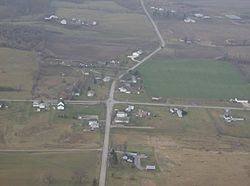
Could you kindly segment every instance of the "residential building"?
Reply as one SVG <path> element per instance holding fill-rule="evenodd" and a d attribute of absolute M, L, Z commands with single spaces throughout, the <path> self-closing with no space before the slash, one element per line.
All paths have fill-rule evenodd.
<path fill-rule="evenodd" d="M 99 128 L 99 124 L 97 120 L 92 120 L 88 121 L 88 123 L 89 127 L 93 130 L 97 128 Z"/>
<path fill-rule="evenodd" d="M 64 110 L 65 108 L 65 104 L 61 99 L 57 104 L 57 110 Z"/>
<path fill-rule="evenodd" d="M 93 97 L 95 95 L 95 91 L 93 90 L 89 90 L 87 93 L 88 98 L 89 97 Z"/>

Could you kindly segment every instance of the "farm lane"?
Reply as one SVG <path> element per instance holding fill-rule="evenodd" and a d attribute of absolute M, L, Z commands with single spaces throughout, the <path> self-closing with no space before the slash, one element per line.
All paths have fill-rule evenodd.
<path fill-rule="evenodd" d="M 28 153 L 42 153 L 44 152 L 53 153 L 57 152 L 56 153 L 60 152 L 64 153 L 65 152 L 81 152 L 96 151 L 100 151 L 103 149 L 101 148 L 89 148 L 73 149 L 69 149 L 65 148 L 67 149 L 0 149 L 0 152 L 13 153 L 25 152 Z"/>

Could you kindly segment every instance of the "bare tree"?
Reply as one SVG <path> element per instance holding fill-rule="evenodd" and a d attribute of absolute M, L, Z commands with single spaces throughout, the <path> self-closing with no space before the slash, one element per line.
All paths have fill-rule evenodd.
<path fill-rule="evenodd" d="M 75 172 L 74 170 L 71 178 L 73 182 L 78 183 L 83 183 L 86 178 L 86 175 L 84 171 L 80 170 L 76 170 Z"/>
<path fill-rule="evenodd" d="M 98 182 L 96 178 L 94 178 L 92 184 L 92 186 L 97 186 L 98 184 Z"/>

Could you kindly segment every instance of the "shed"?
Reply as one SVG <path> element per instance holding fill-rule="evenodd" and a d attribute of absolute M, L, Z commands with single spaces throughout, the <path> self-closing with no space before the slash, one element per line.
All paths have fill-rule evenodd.
<path fill-rule="evenodd" d="M 177 112 L 178 117 L 181 118 L 183 117 L 183 111 L 178 109 Z"/>
<path fill-rule="evenodd" d="M 147 165 L 146 168 L 146 170 L 156 170 L 156 166 L 154 165 Z"/>

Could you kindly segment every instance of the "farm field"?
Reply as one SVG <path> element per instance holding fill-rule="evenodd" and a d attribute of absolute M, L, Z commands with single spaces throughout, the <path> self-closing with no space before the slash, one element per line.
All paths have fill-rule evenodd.
<path fill-rule="evenodd" d="M 219 61 L 199 60 L 157 60 L 155 59 L 144 65 L 139 68 L 139 70 L 142 75 L 146 92 L 151 96 L 156 96 L 188 98 L 207 99 L 227 100 L 233 97 L 237 97 L 242 98 L 249 99 L 250 97 L 249 93 L 250 89 L 249 85 L 242 75 L 238 69 L 231 64 L 226 62 Z"/>
<path fill-rule="evenodd" d="M 92 186 L 95 177 L 98 181 L 100 161 L 100 156 L 99 152 L 83 152 L 81 153 L 0 153 L 0 162 L 1 166 L 0 175 L 0 185 L 10 186 L 13 185 L 25 186 L 30 185 L 44 186 L 47 185 L 63 186 L 84 185 Z M 79 183 L 82 177 L 82 183 Z"/>
<path fill-rule="evenodd" d="M 48 36 L 48 42 L 45 47 L 58 56 L 65 58 L 77 60 L 108 60 L 126 55 L 129 49 L 134 50 L 138 48 L 151 48 L 152 43 L 156 43 L 156 37 L 153 28 L 146 18 L 146 16 L 129 10 L 112 1 L 97 1 L 99 2 L 86 1 L 83 3 L 73 3 L 58 1 L 53 1 L 52 6 L 55 10 L 55 14 L 60 17 L 69 20 L 73 18 L 81 19 L 83 21 L 88 24 L 80 27 L 58 25 L 51 23 L 37 23 L 47 30 L 52 32 Z M 97 26 L 91 26 L 93 21 L 97 22 Z M 67 45 L 63 44 L 67 43 Z"/>
<path fill-rule="evenodd" d="M 98 115 L 100 119 L 105 119 L 105 111 L 103 105 L 90 106 L 66 105 L 65 111 L 59 111 L 51 109 L 47 111 L 38 112 L 33 108 L 31 103 L 14 103 L 9 105 L 9 109 L 0 109 L 0 149 L 43 149 L 66 148 L 99 148 L 102 144 L 102 135 L 100 130 L 90 131 L 87 124 L 87 120 L 79 120 L 76 118 L 80 115 Z"/>
<path fill-rule="evenodd" d="M 125 126 L 151 127 L 156 130 L 152 130 L 152 133 L 157 132 L 169 135 L 179 135 L 183 137 L 195 136 L 200 137 L 208 135 L 213 137 L 217 136 L 221 136 L 236 137 L 250 139 L 250 126 L 249 122 L 250 118 L 250 111 L 240 111 L 230 110 L 228 114 L 237 117 L 244 118 L 244 121 L 238 121 L 229 123 L 223 120 L 223 116 L 226 112 L 224 110 L 214 109 L 207 109 L 185 108 L 178 108 L 183 109 L 184 113 L 183 118 L 180 118 L 175 114 L 170 113 L 170 107 L 143 106 L 139 106 L 137 105 L 132 113 L 129 114 L 130 118 L 130 123 Z M 150 116 L 138 117 L 138 110 L 142 110 L 150 113 Z M 121 110 L 127 107 L 124 105 L 116 105 L 115 109 Z"/>
<path fill-rule="evenodd" d="M 162 118 L 162 121 L 152 119 L 150 124 L 155 125 L 162 123 L 166 123 L 164 127 L 160 129 L 112 129 L 111 138 L 111 144 L 114 149 L 121 151 L 125 148 L 129 151 L 142 153 L 148 155 L 150 161 L 146 164 L 155 164 L 157 169 L 155 172 L 140 171 L 130 164 L 125 163 L 121 159 L 117 166 L 108 168 L 108 185 L 151 185 L 164 186 L 169 185 L 173 186 L 182 185 L 215 185 L 213 186 L 227 185 L 232 186 L 236 184 L 247 186 L 250 180 L 248 175 L 250 170 L 249 163 L 250 163 L 249 154 L 249 138 L 235 137 L 218 135 L 217 127 L 217 123 L 211 122 L 208 115 L 213 114 L 202 111 L 195 113 L 202 115 L 197 117 L 197 121 L 193 118 L 188 123 L 175 120 L 175 119 L 165 121 L 165 117 Z M 241 128 L 239 123 L 232 124 L 229 128 Z M 242 127 L 241 133 L 244 134 L 243 130 L 247 130 Z M 239 132 L 236 129 L 235 133 Z"/>
<path fill-rule="evenodd" d="M 246 78 L 249 83 L 249 58 L 250 60 L 249 51 L 249 43 L 250 39 L 249 34 L 250 24 L 248 15 L 249 15 L 248 7 L 250 6 L 250 1 L 240 0 L 236 2 L 232 0 L 216 0 L 210 1 L 206 0 L 202 1 L 190 0 L 183 2 L 178 0 L 170 4 L 166 1 L 160 0 L 156 2 L 152 0 L 146 0 L 148 9 L 159 27 L 163 37 L 167 44 L 166 43 L 167 48 L 163 50 L 158 54 L 161 59 L 171 58 L 188 59 L 216 59 L 225 58 L 229 61 L 233 62 Z M 152 5 L 154 7 L 160 7 L 166 10 L 173 10 L 175 13 L 161 16 L 158 14 L 154 15 L 154 10 L 151 9 Z M 185 23 L 183 17 L 188 16 L 196 22 L 193 24 Z M 239 16 L 240 20 L 235 20 L 228 17 L 227 15 Z M 208 16 L 208 19 L 199 18 L 194 14 L 198 14 Z M 223 27 L 218 26 L 223 24 Z"/>
<path fill-rule="evenodd" d="M 14 49 L 4 48 L 0 48 L 0 57 L 1 55 L 0 64 L 0 80 L 1 78 L 0 85 L 1 89 L 6 89 L 10 88 L 15 90 L 0 90 L 0 98 L 13 99 L 17 98 L 22 99 L 31 99 L 32 95 L 33 77 L 34 74 L 38 67 L 36 60 L 36 53 L 32 52 L 30 52 Z"/>
<path fill-rule="evenodd" d="M 74 3 L 65 3 L 58 1 L 53 4 L 56 8 L 56 15 L 69 19 L 75 17 L 82 19 L 80 20 L 98 21 L 98 25 L 96 30 L 108 33 L 114 36 L 121 36 L 145 38 L 146 37 L 150 38 L 154 38 L 155 35 L 152 26 L 149 24 L 145 15 L 137 14 L 132 12 L 125 8 L 120 6 L 112 1 L 101 1 L 97 3 L 95 2 L 88 1 L 79 5 Z"/>

